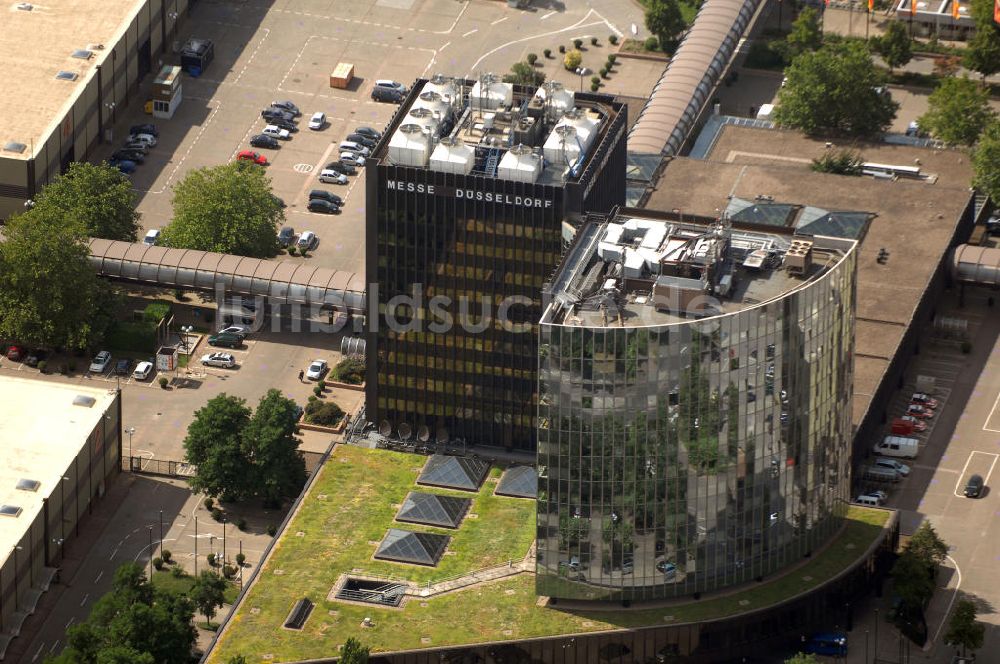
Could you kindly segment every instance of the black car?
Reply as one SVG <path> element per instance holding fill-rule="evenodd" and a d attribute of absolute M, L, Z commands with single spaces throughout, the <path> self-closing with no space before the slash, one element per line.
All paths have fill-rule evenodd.
<path fill-rule="evenodd" d="M 329 214 L 336 214 L 340 212 L 340 206 L 323 199 L 310 199 L 308 205 L 308 210 L 312 212 L 317 212 Z"/>
<path fill-rule="evenodd" d="M 272 149 L 278 149 L 280 146 L 278 140 L 271 136 L 261 134 L 255 135 L 250 139 L 250 145 L 254 147 Z"/>
<path fill-rule="evenodd" d="M 131 360 L 127 359 L 120 359 L 115 363 L 114 373 L 118 375 L 129 375 L 131 366 Z"/>
<path fill-rule="evenodd" d="M 281 120 L 287 122 L 291 122 L 295 119 L 292 114 L 277 108 L 272 107 L 262 111 L 260 116 L 273 124 L 277 120 Z"/>
<path fill-rule="evenodd" d="M 328 163 L 325 167 L 326 170 L 332 170 L 345 175 L 352 175 L 356 174 L 356 170 L 354 166 L 338 161 Z"/>
<path fill-rule="evenodd" d="M 158 138 L 159 134 L 155 125 L 150 123 L 145 123 L 131 126 L 129 131 L 130 135 L 141 134 L 148 134 Z"/>
<path fill-rule="evenodd" d="M 281 118 L 275 118 L 269 122 L 280 129 L 284 129 L 290 132 L 290 133 L 294 133 L 298 131 L 298 127 L 292 122 Z"/>
<path fill-rule="evenodd" d="M 148 154 L 149 149 L 147 145 L 140 141 L 126 141 L 123 145 L 121 149 L 134 152 L 138 152 L 144 155 Z"/>
<path fill-rule="evenodd" d="M 357 143 L 367 148 L 372 149 L 375 147 L 375 141 L 361 134 L 355 133 L 346 136 L 345 140 Z"/>
<path fill-rule="evenodd" d="M 291 113 L 296 116 L 301 116 L 302 114 L 300 109 L 292 102 L 287 100 L 285 101 L 273 101 L 270 107 L 276 108 Z"/>
<path fill-rule="evenodd" d="M 334 193 L 324 190 L 320 190 L 311 190 L 309 194 L 309 200 L 324 200 L 339 206 L 343 206 L 343 199 Z"/>
<path fill-rule="evenodd" d="M 403 93 L 397 89 L 387 88 L 375 86 L 372 91 L 371 96 L 372 100 L 380 102 L 399 103 L 403 100 Z"/>
<path fill-rule="evenodd" d="M 964 492 L 965 497 L 972 498 L 978 498 L 981 496 L 984 489 L 984 481 L 981 475 L 972 475 L 969 479 L 965 487 Z"/>
<path fill-rule="evenodd" d="M 29 352 L 23 363 L 31 367 L 36 367 L 38 363 L 45 360 L 48 356 L 48 352 L 41 349 L 39 349 Z"/>
<path fill-rule="evenodd" d="M 381 133 L 374 129 L 370 127 L 364 126 L 355 128 L 354 134 L 359 134 L 368 138 L 371 140 L 376 141 L 381 137 Z"/>
<path fill-rule="evenodd" d="M 295 234 L 293 227 L 287 226 L 282 227 L 277 236 L 278 241 L 281 246 L 286 247 L 293 243 Z"/>
<path fill-rule="evenodd" d="M 132 161 L 139 164 L 144 163 L 144 157 L 142 153 L 136 150 L 126 149 L 121 149 L 112 154 L 111 159 L 118 161 Z"/>

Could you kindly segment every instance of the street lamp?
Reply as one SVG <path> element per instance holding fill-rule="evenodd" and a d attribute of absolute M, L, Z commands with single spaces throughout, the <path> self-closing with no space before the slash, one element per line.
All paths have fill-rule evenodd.
<path fill-rule="evenodd" d="M 130 427 L 125 430 L 129 437 L 129 460 L 130 472 L 132 469 L 132 437 L 135 432 L 135 427 Z"/>
<path fill-rule="evenodd" d="M 188 350 L 187 335 L 193 331 L 193 326 L 190 325 L 186 326 L 182 326 L 181 329 L 182 334 L 181 335 L 182 344 L 186 355 Z"/>
<path fill-rule="evenodd" d="M 575 71 L 580 77 L 580 91 L 583 92 L 583 80 L 584 76 L 588 75 L 593 72 L 587 68 L 582 66 L 576 69 Z"/>

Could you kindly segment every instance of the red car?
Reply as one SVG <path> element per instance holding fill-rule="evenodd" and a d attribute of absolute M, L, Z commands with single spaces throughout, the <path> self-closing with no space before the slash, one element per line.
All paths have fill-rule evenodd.
<path fill-rule="evenodd" d="M 8 360 L 15 361 L 21 361 L 24 357 L 24 348 L 17 346 L 10 346 L 7 352 L 6 356 Z"/>
<path fill-rule="evenodd" d="M 250 161 L 258 165 L 264 166 L 268 165 L 268 161 L 266 157 L 255 151 L 249 150 L 245 150 L 238 153 L 237 158 L 238 161 Z"/>
<path fill-rule="evenodd" d="M 911 397 L 911 403 L 921 405 L 931 409 L 936 409 L 940 403 L 937 400 L 924 393 L 914 393 Z"/>
<path fill-rule="evenodd" d="M 926 423 L 912 416 L 907 415 L 900 418 L 905 421 L 910 423 L 912 426 L 914 431 L 921 432 L 926 431 L 927 427 Z"/>
<path fill-rule="evenodd" d="M 934 415 L 933 411 L 920 405 L 912 404 L 907 407 L 906 414 L 912 416 L 922 419 L 928 419 L 933 417 Z"/>

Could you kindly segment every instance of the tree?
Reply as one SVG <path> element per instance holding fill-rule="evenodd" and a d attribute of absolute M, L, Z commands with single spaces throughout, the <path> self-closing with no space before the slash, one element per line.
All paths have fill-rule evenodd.
<path fill-rule="evenodd" d="M 652 34 L 657 36 L 660 45 L 666 50 L 668 44 L 675 42 L 686 26 L 677 0 L 651 0 L 647 5 L 645 16 L 645 25 Z"/>
<path fill-rule="evenodd" d="M 369 660 L 370 648 L 361 644 L 361 642 L 356 639 L 350 636 L 344 644 L 341 650 L 339 664 L 367 664 Z"/>
<path fill-rule="evenodd" d="M 780 48 L 787 61 L 791 61 L 803 53 L 818 50 L 822 45 L 822 30 L 820 26 L 820 17 L 818 11 L 810 7 L 804 7 L 793 23 L 791 30 Z"/>
<path fill-rule="evenodd" d="M 33 209 L 8 221 L 4 229 L 4 239 L 0 244 L 0 338 L 13 339 L 28 345 L 51 348 L 85 349 L 99 341 L 110 320 L 102 308 L 113 304 L 107 284 L 99 280 L 89 262 L 89 250 L 82 231 L 71 223 L 66 223 L 52 205 L 42 209 Z"/>
<path fill-rule="evenodd" d="M 241 654 L 237 654 L 229 657 L 226 664 L 249 664 L 249 660 L 245 656 Z"/>
<path fill-rule="evenodd" d="M 260 401 L 243 434 L 243 453 L 253 465 L 255 492 L 271 504 L 279 503 L 282 497 L 296 495 L 303 487 L 306 477 L 304 459 L 298 450 L 299 440 L 295 437 L 298 405 L 293 401 L 283 396 L 279 390 L 271 388 Z"/>
<path fill-rule="evenodd" d="M 1000 71 L 1000 28 L 993 24 L 992 18 L 987 22 L 977 23 L 976 31 L 973 37 L 967 44 L 964 59 L 964 63 L 967 68 L 980 74 L 983 80 L 987 77 Z"/>
<path fill-rule="evenodd" d="M 242 445 L 242 432 L 250 420 L 251 412 L 243 399 L 222 393 L 208 401 L 205 406 L 195 412 L 195 418 L 189 426 L 184 443 L 188 462 L 195 465 L 197 470 L 190 482 L 194 490 L 214 496 L 221 496 L 226 500 L 238 500 L 253 494 L 253 479 L 249 473 Z"/>
<path fill-rule="evenodd" d="M 904 550 L 895 563 L 891 571 L 895 593 L 901 598 L 906 610 L 922 610 L 934 592 L 934 582 L 926 562 L 918 557 L 908 550 Z"/>
<path fill-rule="evenodd" d="M 271 191 L 271 183 L 262 167 L 244 162 L 234 163 L 191 171 L 174 188 L 174 219 L 163 231 L 162 240 L 167 246 L 257 257 L 271 257 L 277 252 L 276 229 L 284 219 L 284 213 Z"/>
<path fill-rule="evenodd" d="M 571 50 L 564 56 L 564 68 L 568 70 L 572 71 L 579 67 L 582 61 L 582 53 L 578 50 Z"/>
<path fill-rule="evenodd" d="M 105 163 L 97 165 L 83 162 L 73 162 L 66 173 L 57 177 L 41 190 L 35 201 L 34 210 L 59 217 L 78 228 L 81 233 L 93 237 L 134 242 L 138 236 L 140 215 L 135 208 L 135 197 L 130 180 L 118 169 Z"/>
<path fill-rule="evenodd" d="M 956 646 L 961 646 L 964 658 L 968 649 L 974 651 L 983 647 L 985 626 L 976 620 L 976 605 L 970 600 L 959 600 L 956 605 L 954 612 L 948 624 L 948 629 L 945 635 L 945 643 Z"/>
<path fill-rule="evenodd" d="M 528 62 L 519 62 L 512 65 L 510 74 L 504 76 L 504 81 L 521 85 L 537 87 L 544 83 L 546 77 L 544 73 L 538 70 Z"/>
<path fill-rule="evenodd" d="M 875 49 L 889 67 L 891 73 L 895 68 L 907 64 L 912 57 L 911 39 L 904 24 L 899 21 L 890 21 L 883 35 L 874 42 Z"/>
<path fill-rule="evenodd" d="M 990 106 L 989 91 L 967 77 L 943 79 L 928 99 L 928 111 L 918 119 L 919 127 L 941 140 L 951 144 L 973 145 L 978 139 L 988 125 L 996 119 L 996 115 Z"/>
<path fill-rule="evenodd" d="M 71 627 L 67 632 L 67 646 L 60 655 L 47 661 L 66 664 L 187 664 L 197 635 L 191 623 L 195 608 L 186 597 L 170 594 L 153 587 L 143 573 L 143 567 L 135 563 L 127 563 L 115 572 L 111 591 L 99 599 L 86 620 Z"/>
<path fill-rule="evenodd" d="M 972 160 L 974 175 L 974 186 L 990 196 L 995 201 L 1000 201 L 1000 121 L 994 121 L 984 131 L 973 151 Z"/>
<path fill-rule="evenodd" d="M 211 620 L 216 614 L 216 609 L 223 606 L 225 602 L 225 592 L 229 583 L 223 578 L 211 570 L 202 570 L 191 589 L 190 594 L 191 601 L 206 618 L 206 623 L 211 627 Z"/>
<path fill-rule="evenodd" d="M 870 55 L 862 43 L 839 43 L 825 46 L 818 51 L 801 54 L 787 69 L 787 83 L 780 91 L 774 117 L 779 125 L 801 129 L 808 134 L 830 133 L 851 136 L 869 136 L 881 133 L 890 125 L 899 106 L 884 89 L 885 76 L 876 69 Z"/>
<path fill-rule="evenodd" d="M 841 149 L 837 150 L 827 150 L 821 157 L 813 159 L 810 169 L 817 172 L 843 175 L 860 176 L 862 172 L 862 168 L 864 161 L 861 155 L 856 151 L 848 149 Z"/>
<path fill-rule="evenodd" d="M 924 521 L 908 542 L 905 550 L 912 554 L 931 568 L 944 563 L 949 550 L 947 545 L 939 536 L 929 521 Z"/>
<path fill-rule="evenodd" d="M 820 663 L 816 656 L 812 654 L 806 654 L 800 652 L 790 658 L 785 660 L 785 664 L 820 664 Z"/>

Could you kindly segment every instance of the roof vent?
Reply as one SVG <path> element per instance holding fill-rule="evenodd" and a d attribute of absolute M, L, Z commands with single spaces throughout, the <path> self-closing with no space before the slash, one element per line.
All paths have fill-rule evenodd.
<path fill-rule="evenodd" d="M 27 146 L 25 144 L 14 141 L 9 141 L 4 144 L 3 149 L 5 151 L 19 153 L 23 153 Z"/>
<path fill-rule="evenodd" d="M 77 395 L 73 400 L 73 405 L 87 407 L 92 407 L 96 403 L 96 399 L 94 397 L 83 395 Z"/>
<path fill-rule="evenodd" d="M 103 44 L 88 44 L 87 48 L 92 51 L 97 50 L 102 50 L 105 48 Z"/>
<path fill-rule="evenodd" d="M 17 481 L 16 488 L 17 490 L 34 492 L 37 491 L 40 486 L 40 482 L 36 480 L 22 478 Z"/>
<path fill-rule="evenodd" d="M 15 518 L 19 516 L 22 512 L 22 508 L 18 506 L 5 504 L 0 506 L 0 516 L 3 516 Z"/>
<path fill-rule="evenodd" d="M 63 71 L 59 71 L 55 77 L 60 80 L 70 81 L 74 81 L 78 78 L 78 74 L 74 72 L 62 70 Z"/>
<path fill-rule="evenodd" d="M 16 10 L 27 11 L 32 11 L 34 7 L 31 3 L 25 2 L 20 2 L 16 4 Z"/>
<path fill-rule="evenodd" d="M 72 52 L 72 57 L 77 59 L 88 60 L 93 56 L 93 51 L 86 49 L 77 49 Z"/>

